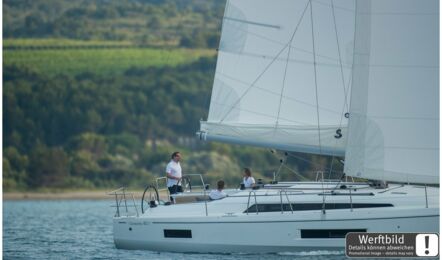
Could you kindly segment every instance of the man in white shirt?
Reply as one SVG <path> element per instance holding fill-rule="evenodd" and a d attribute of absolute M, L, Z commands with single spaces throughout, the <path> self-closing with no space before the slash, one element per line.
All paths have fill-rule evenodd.
<path fill-rule="evenodd" d="M 182 170 L 180 164 L 181 156 L 179 152 L 174 152 L 171 156 L 171 161 L 167 164 L 166 171 L 167 181 L 167 185 L 170 194 L 175 194 L 179 192 L 183 192 L 181 185 Z M 171 201 L 174 202 L 173 197 L 170 197 Z"/>
<path fill-rule="evenodd" d="M 224 187 L 224 183 L 225 184 L 223 180 L 219 180 L 217 183 L 217 190 L 212 190 L 209 194 L 209 198 L 212 200 L 216 200 L 221 199 L 227 196 L 227 194 L 223 191 Z"/>

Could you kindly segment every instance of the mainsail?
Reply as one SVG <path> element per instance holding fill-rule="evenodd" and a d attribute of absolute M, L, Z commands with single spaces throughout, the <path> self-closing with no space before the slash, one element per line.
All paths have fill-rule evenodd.
<path fill-rule="evenodd" d="M 340 0 L 335 2 L 324 0 L 305 0 L 301 1 L 285 0 L 275 1 L 261 0 L 227 1 L 223 22 L 221 39 L 208 119 L 202 122 L 199 134 L 202 139 L 261 146 L 283 150 L 343 156 L 347 135 L 349 86 L 351 81 L 351 73 L 354 42 L 354 16 L 355 5 L 353 0 Z"/>
<path fill-rule="evenodd" d="M 354 66 L 353 75 L 348 144 L 346 150 L 345 169 L 346 174 L 371 179 L 401 182 L 420 183 L 439 183 L 439 0 L 373 0 L 371 1 L 357 1 Z"/>
<path fill-rule="evenodd" d="M 418 183 L 439 183 L 439 0 L 281 0 L 276 2 L 264 0 L 229 0 L 226 7 L 216 71 L 208 119 L 202 122 L 199 134 L 202 139 L 261 146 L 283 150 L 332 155 L 345 155 L 345 171 L 347 175 L 379 180 Z"/>

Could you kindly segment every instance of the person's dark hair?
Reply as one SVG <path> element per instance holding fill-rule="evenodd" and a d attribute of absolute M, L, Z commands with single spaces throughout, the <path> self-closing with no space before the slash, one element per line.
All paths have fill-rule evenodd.
<path fill-rule="evenodd" d="M 174 159 L 177 155 L 178 154 L 181 152 L 177 151 L 173 153 L 172 152 L 171 159 Z"/>
<path fill-rule="evenodd" d="M 252 174 L 251 170 L 248 168 L 244 168 L 244 172 L 247 176 L 251 176 Z"/>
<path fill-rule="evenodd" d="M 225 182 L 223 180 L 219 180 L 217 183 L 217 189 L 221 190 L 224 189 Z"/>

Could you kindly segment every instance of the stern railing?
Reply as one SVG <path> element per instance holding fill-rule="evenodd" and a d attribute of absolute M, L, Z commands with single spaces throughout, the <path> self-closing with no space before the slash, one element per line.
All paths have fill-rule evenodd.
<path fill-rule="evenodd" d="M 115 190 L 107 193 L 107 195 L 114 196 L 115 198 L 115 204 L 110 206 L 116 208 L 116 210 L 115 217 L 128 216 L 139 216 L 138 210 L 136 206 L 135 201 L 134 194 L 131 192 L 127 192 L 127 191 L 126 187 L 122 187 L 120 188 Z M 128 200 L 132 200 L 132 205 L 128 204 Z M 132 208 L 134 208 L 135 212 L 131 211 Z M 124 210 L 125 214 L 122 212 Z"/>

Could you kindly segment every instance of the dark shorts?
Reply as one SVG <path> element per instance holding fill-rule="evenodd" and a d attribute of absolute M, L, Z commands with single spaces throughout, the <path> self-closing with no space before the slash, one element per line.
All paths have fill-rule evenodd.
<path fill-rule="evenodd" d="M 182 186 L 176 185 L 172 185 L 174 186 L 168 187 L 168 189 L 170 194 L 175 194 L 179 192 L 183 192 Z"/>
<path fill-rule="evenodd" d="M 183 192 L 182 186 L 176 185 L 172 185 L 174 186 L 168 187 L 168 189 L 170 194 L 175 194 L 179 192 Z M 170 201 L 174 202 L 174 201 L 173 197 L 170 197 Z"/>

